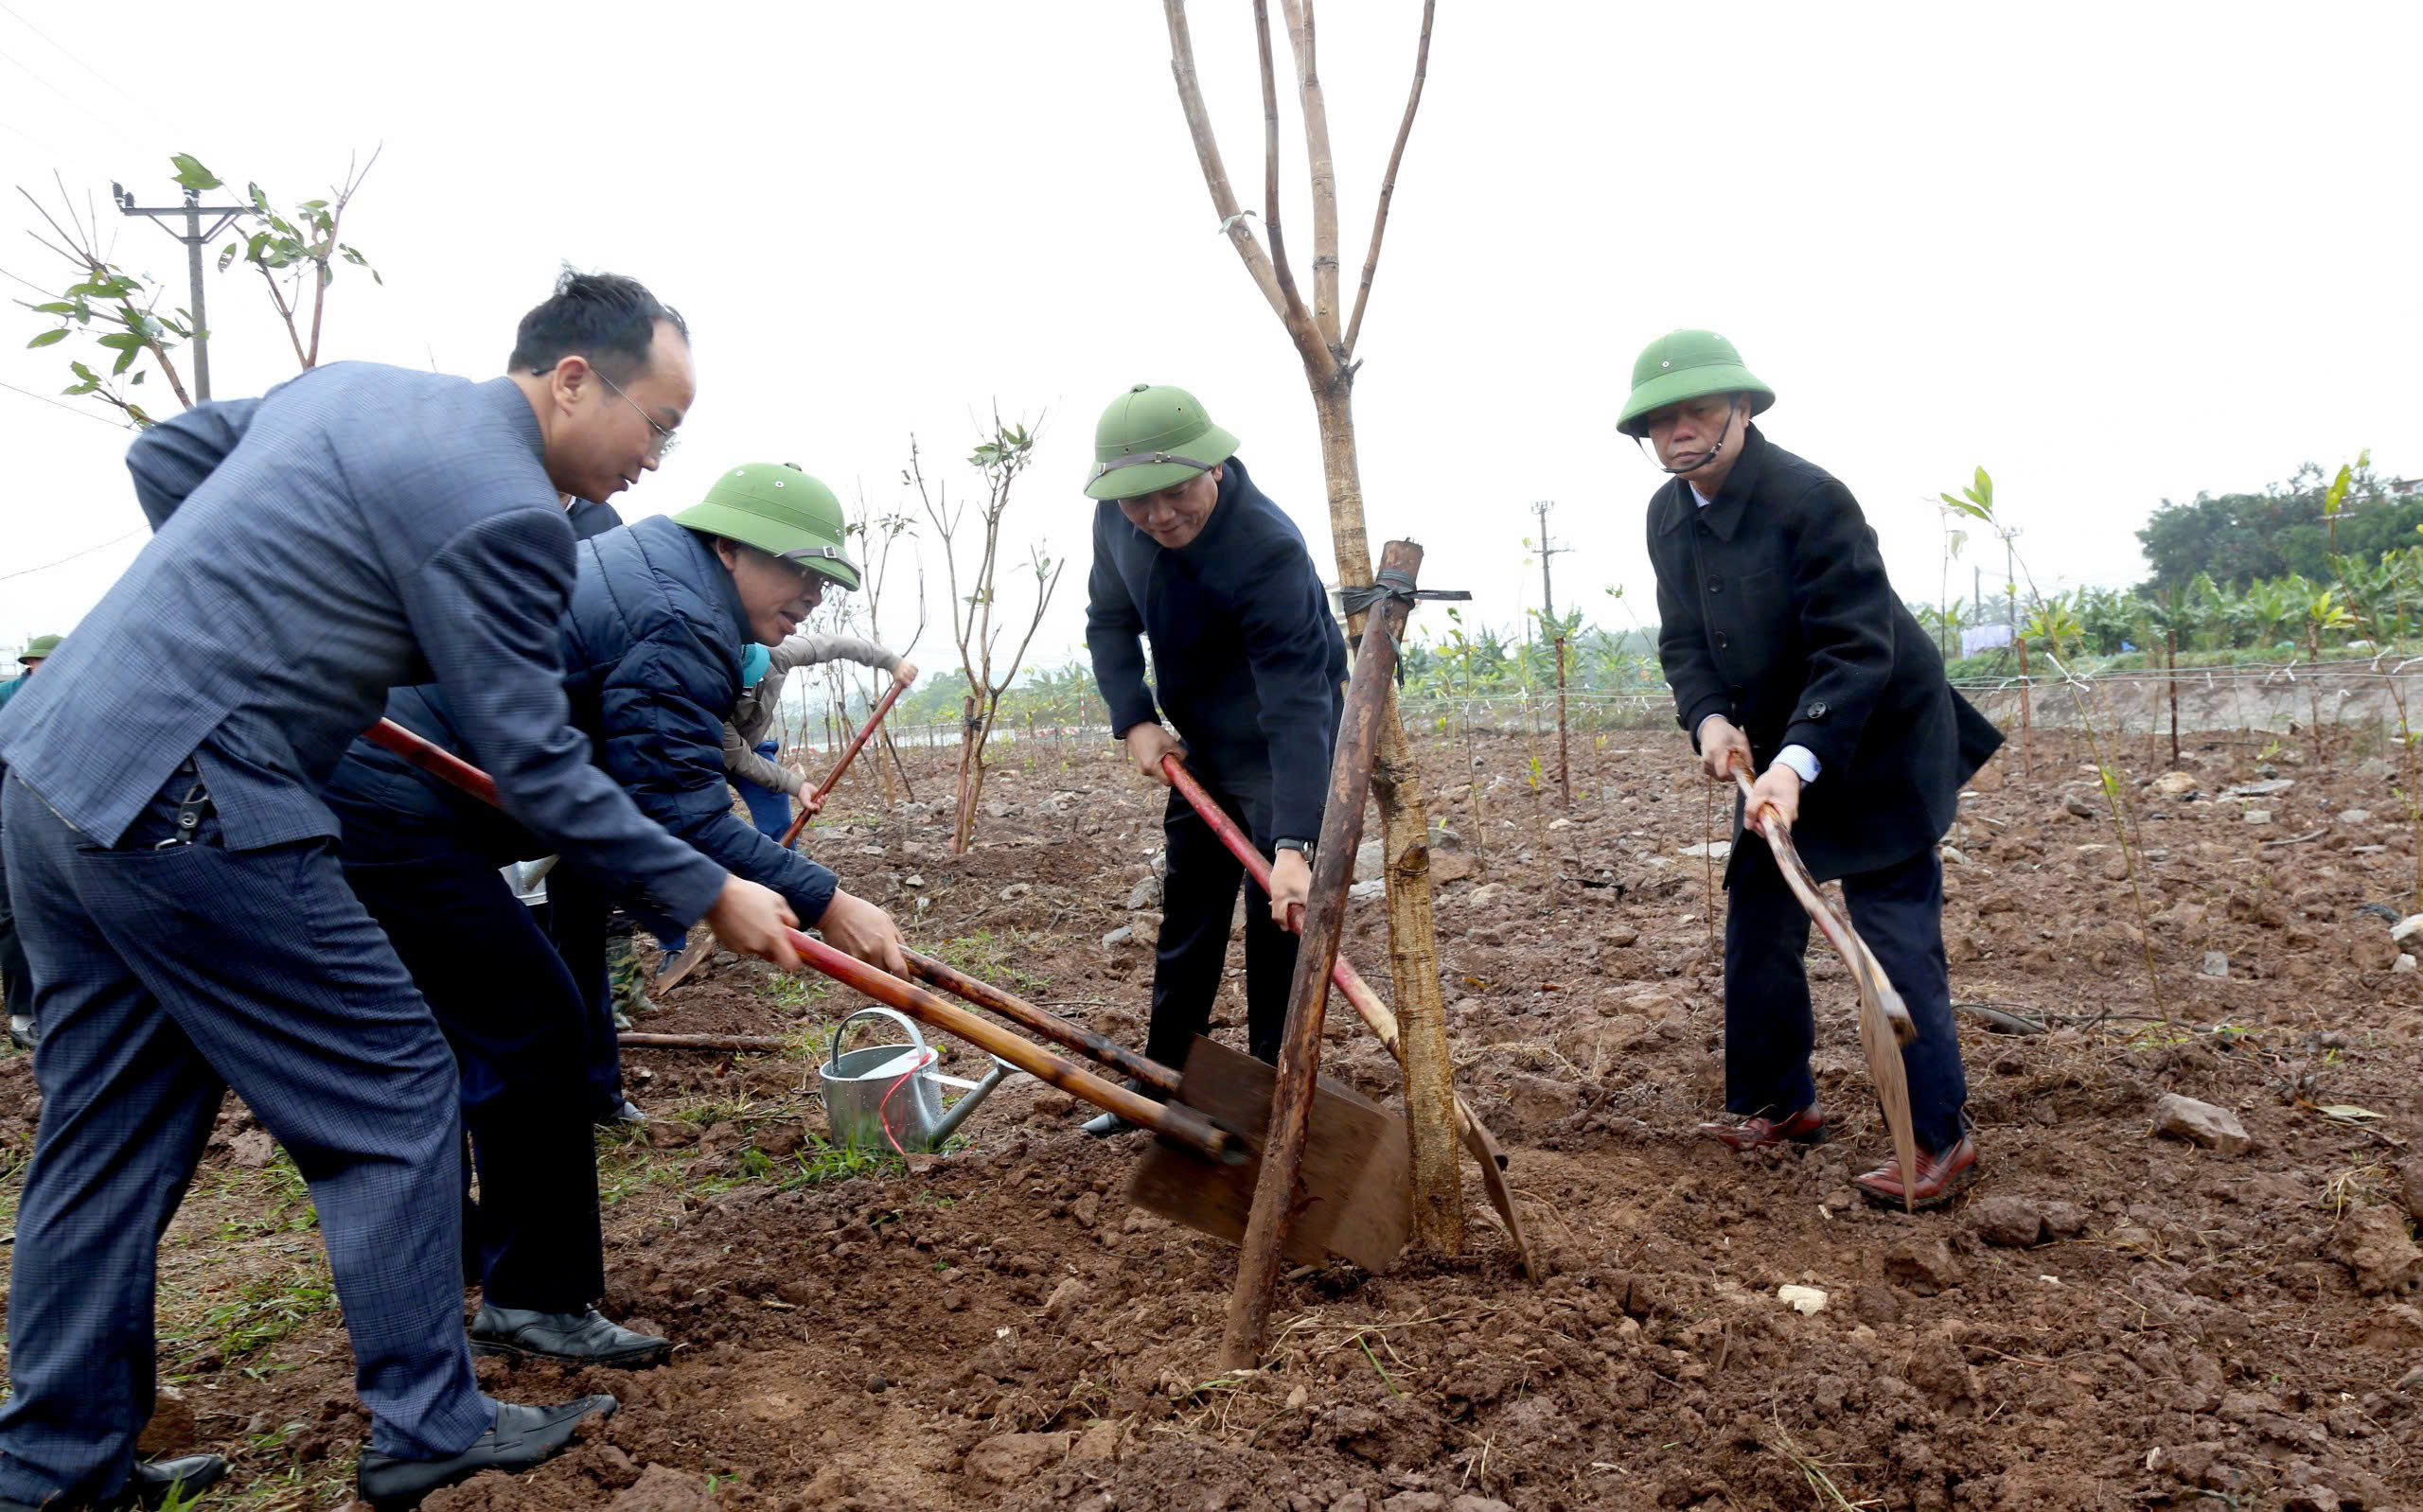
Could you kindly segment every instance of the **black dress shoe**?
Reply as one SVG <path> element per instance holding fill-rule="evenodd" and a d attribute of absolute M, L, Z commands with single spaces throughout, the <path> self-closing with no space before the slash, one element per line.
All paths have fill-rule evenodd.
<path fill-rule="evenodd" d="M 213 1454 L 199 1454 L 168 1461 L 136 1464 L 126 1486 L 116 1494 L 97 1503 L 89 1503 L 98 1512 L 131 1512 L 134 1508 L 156 1509 L 167 1503 L 172 1492 L 180 1492 L 188 1500 L 223 1478 L 229 1468 L 225 1458 Z M 0 1512 L 44 1512 L 39 1506 L 0 1498 Z"/>
<path fill-rule="evenodd" d="M 617 1406 L 615 1398 L 599 1394 L 550 1408 L 499 1403 L 495 1424 L 461 1454 L 439 1460 L 404 1460 L 365 1449 L 358 1466 L 358 1495 L 376 1512 L 409 1512 L 433 1492 L 493 1468 L 514 1474 L 534 1468 L 567 1448 L 580 1421 L 592 1413 L 610 1417 Z"/>
<path fill-rule="evenodd" d="M 633 1369 L 661 1364 L 670 1352 L 671 1341 L 623 1327 L 591 1309 L 580 1312 L 552 1313 L 484 1304 L 469 1333 L 475 1353 L 500 1356 L 517 1361 L 542 1360 L 570 1364 Z"/>
<path fill-rule="evenodd" d="M 226 1476 L 229 1462 L 217 1454 L 198 1454 L 171 1460 L 136 1464 L 127 1486 L 119 1494 L 99 1505 L 103 1512 L 115 1512 L 135 1507 L 158 1508 L 168 1502 L 172 1493 L 181 1495 L 187 1502 Z"/>

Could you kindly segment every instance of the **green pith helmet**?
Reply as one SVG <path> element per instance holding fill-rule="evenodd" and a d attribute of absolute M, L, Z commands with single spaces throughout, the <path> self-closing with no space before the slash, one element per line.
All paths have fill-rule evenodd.
<path fill-rule="evenodd" d="M 1110 403 L 1097 424 L 1096 461 L 1084 491 L 1090 498 L 1115 501 L 1156 492 L 1177 485 L 1230 457 L 1238 448 L 1238 438 L 1213 424 L 1194 396 L 1176 386 L 1138 384 Z"/>
<path fill-rule="evenodd" d="M 20 662 L 30 663 L 44 659 L 56 651 L 62 638 L 55 633 L 33 637 L 19 657 Z"/>
<path fill-rule="evenodd" d="M 700 502 L 672 517 L 682 526 L 751 545 L 810 569 L 848 589 L 859 587 L 859 570 L 842 553 L 847 529 L 839 501 L 827 486 L 791 464 L 747 464 L 723 472 Z"/>
<path fill-rule="evenodd" d="M 1653 342 L 1641 352 L 1634 366 L 1631 394 L 1618 417 L 1618 431 L 1637 439 L 1647 433 L 1646 417 L 1659 409 L 1688 399 L 1714 394 L 1747 393 L 1751 415 L 1761 413 L 1774 403 L 1775 394 L 1744 367 L 1733 344 L 1718 333 L 1703 330 L 1675 330 Z"/>

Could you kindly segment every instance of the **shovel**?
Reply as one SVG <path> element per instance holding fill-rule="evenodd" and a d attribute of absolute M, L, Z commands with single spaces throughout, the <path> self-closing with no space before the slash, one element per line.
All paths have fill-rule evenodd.
<path fill-rule="evenodd" d="M 1479 1167 L 1484 1187 L 1532 1282 L 1546 1278 L 1534 1257 L 1502 1173 L 1508 1162 L 1492 1134 L 1458 1094 L 1454 1108 L 1459 1135 Z M 1270 867 L 1252 843 L 1172 752 L 1162 758 L 1161 767 L 1173 785 L 1266 891 L 1270 881 Z M 1331 979 L 1402 1067 L 1406 1056 L 1394 1015 L 1342 954 L 1334 964 Z"/>
<path fill-rule="evenodd" d="M 849 743 L 833 769 L 813 790 L 777 843 L 787 851 L 797 840 L 821 800 L 829 794 L 907 686 L 896 678 L 871 713 L 871 717 Z M 651 986 L 656 993 L 668 993 L 686 979 L 713 951 L 712 935 L 691 943 L 666 963 Z"/>
<path fill-rule="evenodd" d="M 1818 929 L 1844 958 L 1856 984 L 1859 1003 L 1858 1026 L 1865 1054 L 1904 1177 L 1905 1210 L 1916 1211 L 1910 1192 L 1919 1166 L 1906 1075 L 1899 1047 L 1916 1039 L 1916 1027 L 1903 1001 L 1861 937 L 1826 899 L 1799 855 L 1782 818 L 1771 806 L 1749 818 L 1765 838 L 1789 887 Z M 1736 755 L 1731 771 L 1746 805 L 1754 789 L 1744 763 Z"/>
<path fill-rule="evenodd" d="M 1209 1169 L 1178 1141 L 1164 1140 L 1147 1152 L 1131 1181 L 1130 1200 L 1186 1226 L 1233 1242 L 1242 1239 L 1260 1171 L 1260 1154 L 1276 1082 L 1272 1066 L 1198 1036 L 1182 1074 L 1017 997 L 913 951 L 905 951 L 910 974 L 1110 1067 L 1240 1135 L 1243 1158 Z M 1304 1207 L 1290 1230 L 1287 1257 L 1316 1264 L 1334 1255 L 1373 1272 L 1387 1268 L 1409 1237 L 1409 1150 L 1402 1120 L 1351 1089 L 1324 1077 L 1316 1082 L 1307 1149 L 1300 1174 Z"/>
<path fill-rule="evenodd" d="M 794 930 L 789 941 L 806 965 L 1087 1102 L 1151 1131 L 1160 1137 L 1137 1175 L 1134 1201 L 1190 1227 L 1234 1242 L 1241 1239 L 1260 1170 L 1259 1147 L 1268 1120 L 1275 1072 L 1260 1062 L 1198 1037 L 1184 1076 L 929 958 L 907 952 L 912 971 L 1162 1090 L 1176 1086 L 1176 1097 L 1165 1103 L 1106 1081 L 974 1013 Z M 1307 1211 L 1291 1235 L 1287 1255 L 1317 1263 L 1333 1254 L 1371 1270 L 1384 1269 L 1402 1249 L 1409 1231 L 1409 1154 L 1401 1120 L 1344 1086 L 1322 1078 L 1312 1109 L 1311 1135 L 1301 1175 Z M 438 778 L 493 805 L 499 798 L 486 773 L 384 719 L 368 737 Z"/>

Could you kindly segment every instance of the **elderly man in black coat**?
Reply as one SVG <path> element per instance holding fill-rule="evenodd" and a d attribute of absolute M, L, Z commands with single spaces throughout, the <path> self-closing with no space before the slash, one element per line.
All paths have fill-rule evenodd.
<path fill-rule="evenodd" d="M 1904 1173 L 1896 1159 L 1855 1179 L 1872 1201 L 1927 1205 L 1946 1201 L 1977 1164 L 1962 1114 L 1966 1095 L 1941 940 L 1942 877 L 1937 844 L 1954 816 L 1960 787 L 2001 744 L 2000 732 L 1948 685 L 1939 655 L 1889 584 L 1874 535 L 1847 487 L 1820 468 L 1772 445 L 1749 421 L 1774 399 L 1720 335 L 1677 330 L 1642 353 L 1618 429 L 1651 442 L 1671 480 L 1651 500 L 1646 531 L 1657 585 L 1662 668 L 1708 775 L 1725 781 L 1739 763 L 1757 777 L 1749 813 L 1778 812 L 1818 880 L 1841 879 L 1853 922 L 1910 1010 L 1919 1033 L 1904 1054 L 1920 1169 Z M 1737 1151 L 1823 1138 L 1826 1125 L 1809 1066 L 1814 1029 L 1803 964 L 1810 924 L 1763 844 L 1742 844 L 1738 808 L 1725 941 L 1726 1121 L 1704 1127 Z"/>

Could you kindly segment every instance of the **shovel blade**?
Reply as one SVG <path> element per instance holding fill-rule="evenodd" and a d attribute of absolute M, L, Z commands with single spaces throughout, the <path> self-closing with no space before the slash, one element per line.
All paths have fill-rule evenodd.
<path fill-rule="evenodd" d="M 1410 1230 L 1410 1162 L 1403 1118 L 1326 1077 L 1318 1080 L 1295 1206 L 1282 1254 L 1298 1263 L 1318 1264 L 1335 1257 L 1375 1273 L 1386 1270 L 1406 1243 Z M 1156 1142 L 1137 1168 L 1128 1192 L 1132 1204 L 1229 1243 L 1242 1242 L 1261 1168 L 1260 1158 L 1277 1080 L 1273 1066 L 1198 1036 L 1184 1070 L 1177 1099 L 1247 1138 L 1248 1155 L 1239 1164 L 1221 1165 L 1167 1143 Z"/>

